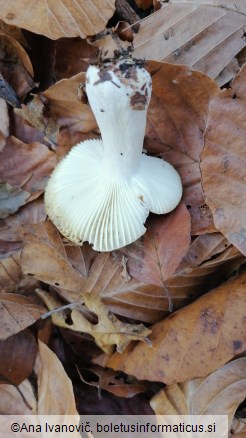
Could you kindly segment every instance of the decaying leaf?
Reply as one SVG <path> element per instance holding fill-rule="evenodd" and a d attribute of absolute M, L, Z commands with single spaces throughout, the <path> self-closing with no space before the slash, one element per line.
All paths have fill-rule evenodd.
<path fill-rule="evenodd" d="M 154 62 L 148 62 L 149 69 L 152 76 L 153 86 L 152 96 L 148 112 L 147 129 L 145 141 L 145 147 L 151 153 L 158 154 L 176 167 L 182 179 L 184 194 L 184 199 L 187 205 L 197 207 L 205 204 L 201 181 L 201 177 L 199 165 L 200 159 L 200 155 L 204 145 L 203 135 L 206 127 L 206 122 L 210 103 L 214 96 L 220 91 L 213 81 L 201 73 L 195 72 L 186 67 Z"/>
<path fill-rule="evenodd" d="M 202 175 L 202 181 L 207 202 L 212 212 L 216 228 L 220 231 L 246 256 L 246 222 L 245 218 L 246 202 L 246 151 L 245 146 L 246 124 L 245 116 L 246 106 L 246 94 L 245 90 L 246 70 L 244 66 L 233 82 L 231 89 L 225 89 L 211 102 L 208 121 L 205 136 L 205 145 L 202 155 L 202 161 L 201 165 Z"/>
<path fill-rule="evenodd" d="M 211 374 L 207 377 L 188 380 L 184 383 L 179 384 L 175 383 L 167 386 L 153 397 L 150 402 L 151 406 L 157 415 L 228 415 L 229 428 L 236 410 L 240 403 L 244 400 L 246 391 L 246 358 L 244 357 L 228 363 Z"/>
<path fill-rule="evenodd" d="M 5 34 L 3 31 L 0 31 L 0 63 L 1 73 L 6 81 L 10 84 L 19 97 L 25 96 L 35 85 L 33 78 L 33 68 L 29 57 L 24 49 L 15 38 Z M 0 4 L 1 8 L 2 12 L 2 5 Z"/>
<path fill-rule="evenodd" d="M 29 192 L 32 196 L 27 200 L 29 201 L 42 193 L 46 184 L 48 177 L 55 166 L 57 162 L 55 154 L 48 149 L 45 145 L 37 142 L 30 144 L 26 144 L 18 140 L 17 138 L 10 136 L 7 141 L 3 150 L 0 154 L 0 180 L 13 186 L 18 187 L 25 191 Z"/>
<path fill-rule="evenodd" d="M 24 242 L 24 246 L 21 257 L 21 265 L 24 273 L 33 275 L 46 283 L 66 289 L 79 292 L 83 286 L 84 280 L 79 271 L 74 268 L 68 258 L 60 236 L 58 232 L 50 222 L 42 222 L 37 225 L 31 225 L 26 227 L 26 234 Z"/>
<path fill-rule="evenodd" d="M 99 296 L 93 293 L 83 293 L 83 301 L 87 307 L 93 314 L 97 315 L 98 322 L 93 324 L 77 309 L 72 310 L 69 318 L 71 322 L 67 323 L 67 317 L 66 313 L 62 308 L 60 312 L 58 308 L 62 307 L 62 303 L 52 295 L 41 290 L 37 290 L 38 294 L 44 301 L 49 310 L 52 311 L 57 308 L 58 311 L 52 313 L 52 320 L 55 325 L 77 331 L 91 334 L 94 338 L 96 343 L 102 350 L 108 354 L 112 353 L 114 344 L 117 346 L 117 351 L 122 353 L 132 340 L 138 340 L 147 341 L 147 336 L 152 332 L 142 324 L 128 324 L 120 321 L 115 315 L 111 314 L 103 304 Z"/>
<path fill-rule="evenodd" d="M 79 95 L 81 85 L 85 82 L 85 73 L 80 73 L 68 79 L 64 79 L 58 82 L 46 90 L 42 95 L 48 100 L 51 111 L 57 118 L 60 127 L 68 127 L 71 133 L 79 131 L 80 132 L 87 133 L 98 127 L 89 105 L 80 100 Z"/>
<path fill-rule="evenodd" d="M 145 283 L 153 284 L 157 286 L 165 287 L 165 282 L 175 271 L 188 249 L 190 242 L 190 217 L 185 205 L 181 203 L 175 210 L 167 215 L 153 216 L 147 222 L 147 231 L 141 239 L 121 250 L 127 256 L 127 268 L 130 275 Z"/>
<path fill-rule="evenodd" d="M 21 188 L 14 187 L 7 183 L 8 184 L 2 183 L 0 181 L 0 218 L 5 218 L 14 213 L 23 205 L 26 204 L 26 203 L 30 196 L 30 193 L 21 189 Z"/>
<path fill-rule="evenodd" d="M 36 304 L 31 298 L 23 296 L 18 294 L 10 293 L 0 293 L 0 339 L 4 340 L 28 327 L 36 322 L 40 318 L 43 313 L 45 313 L 45 309 L 41 306 Z"/>
<path fill-rule="evenodd" d="M 36 339 L 32 332 L 27 329 L 12 336 L 5 340 L 0 340 L 0 379 L 7 383 L 11 383 L 15 385 L 18 385 L 30 376 L 36 359 L 38 348 Z"/>
<path fill-rule="evenodd" d="M 244 256 L 219 233 L 213 233 L 199 236 L 193 241 L 185 257 L 171 278 L 166 281 L 166 287 L 169 291 L 169 295 L 174 298 L 175 304 L 175 297 L 182 296 L 191 301 L 214 288 L 227 278 L 245 262 Z"/>
<path fill-rule="evenodd" d="M 69 424 L 66 415 L 73 415 L 76 423 L 78 420 L 76 406 L 71 382 L 64 370 L 63 366 L 57 357 L 46 345 L 39 341 L 39 347 L 34 370 L 37 376 L 37 394 L 28 379 L 24 380 L 19 386 L 19 393 L 14 386 L 7 384 L 0 384 L 0 410 L 2 414 L 15 415 L 31 415 L 34 423 L 36 419 L 35 415 L 61 415 L 65 424 Z M 22 399 L 24 395 L 26 402 Z"/>
<path fill-rule="evenodd" d="M 204 295 L 191 304 L 174 313 L 162 321 L 154 325 L 150 337 L 151 345 L 143 343 L 131 344 L 123 354 L 115 353 L 103 364 L 117 370 L 121 370 L 142 380 L 146 379 L 161 381 L 167 384 L 185 381 L 197 377 L 205 376 L 217 369 L 236 355 L 244 351 L 246 346 L 245 313 L 246 300 L 245 289 L 246 273 L 242 273 L 239 277 L 224 283 L 209 293 Z"/>
<path fill-rule="evenodd" d="M 57 142 L 59 128 L 55 117 L 50 114 L 47 108 L 44 103 L 38 95 L 34 95 L 33 99 L 26 105 L 22 105 L 22 109 L 15 109 L 16 114 L 20 116 L 34 127 L 41 131 L 53 144 Z"/>
<path fill-rule="evenodd" d="M 122 373 L 118 373 L 110 369 L 105 369 L 97 366 L 93 366 L 95 367 L 90 368 L 90 373 L 91 373 L 98 378 L 98 381 L 85 381 L 82 376 L 81 372 L 78 369 L 81 380 L 92 386 L 96 387 L 100 390 L 105 390 L 119 397 L 130 398 L 134 397 L 137 394 L 142 392 L 146 390 L 146 385 L 143 383 L 135 381 L 129 382 L 125 381 L 124 376 L 123 378 Z"/>
<path fill-rule="evenodd" d="M 114 12 L 114 0 L 107 0 L 106 5 L 96 0 L 89 2 L 84 2 L 84 0 L 73 0 L 68 3 L 62 0 L 58 3 L 49 2 L 42 0 L 35 4 L 30 0 L 26 1 L 22 0 L 17 3 L 13 0 L 6 2 L 1 0 L 0 4 L 1 8 L 0 18 L 7 23 L 29 30 L 35 33 L 44 35 L 51 39 L 56 39 L 64 37 L 72 37 L 79 36 L 83 38 L 88 35 L 93 35 L 103 30 L 109 20 Z"/>

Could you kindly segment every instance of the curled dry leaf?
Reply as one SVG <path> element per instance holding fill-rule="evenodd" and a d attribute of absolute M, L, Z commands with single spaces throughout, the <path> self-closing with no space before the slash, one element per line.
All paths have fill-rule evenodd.
<path fill-rule="evenodd" d="M 93 366 L 95 367 L 90 368 L 90 373 L 91 373 L 98 378 L 97 382 L 93 378 L 93 381 L 85 381 L 82 376 L 81 372 L 79 370 L 79 374 L 82 380 L 83 381 L 91 386 L 97 387 L 100 390 L 105 390 L 117 396 L 118 397 L 131 398 L 140 393 L 146 390 L 147 386 L 143 383 L 135 381 L 131 382 L 126 382 L 122 374 L 123 373 L 118 373 L 110 369 L 105 369 L 97 366 Z"/>
<path fill-rule="evenodd" d="M 84 2 L 84 0 L 72 0 L 68 3 L 62 0 L 58 3 L 49 2 L 42 0 L 34 4 L 32 0 L 22 1 L 17 3 L 13 0 L 7 2 L 1 2 L 1 9 L 0 18 L 7 23 L 29 30 L 35 33 L 44 35 L 51 39 L 56 39 L 64 37 L 72 37 L 79 36 L 83 38 L 89 35 L 93 35 L 103 30 L 114 12 L 114 0 L 107 0 L 106 5 L 96 0 L 89 2 Z"/>
<path fill-rule="evenodd" d="M 140 343 L 130 345 L 122 355 L 115 353 L 104 361 L 104 365 L 117 370 L 121 370 L 142 380 L 161 381 L 167 384 L 182 382 L 196 377 L 205 376 L 217 369 L 236 355 L 244 351 L 246 346 L 245 313 L 246 300 L 245 289 L 246 273 L 242 273 L 239 277 L 221 285 L 209 293 L 204 295 L 191 304 L 174 313 L 162 321 L 154 325 L 150 337 L 151 345 Z"/>
<path fill-rule="evenodd" d="M 22 295 L 17 294 L 5 293 L 0 293 L 0 339 L 4 340 L 28 327 L 36 322 L 41 316 L 45 312 L 45 308 L 39 305 L 37 305 L 33 299 Z"/>
<path fill-rule="evenodd" d="M 245 218 L 246 200 L 246 155 L 245 146 L 246 124 L 245 116 L 246 106 L 246 94 L 245 90 L 246 70 L 245 65 L 233 82 L 231 89 L 225 89 L 211 102 L 207 127 L 205 134 L 205 145 L 202 154 L 201 170 L 202 172 L 202 182 L 207 202 L 213 214 L 214 221 L 216 228 L 224 234 L 232 244 L 236 246 L 245 256 L 246 254 L 246 222 Z"/>
<path fill-rule="evenodd" d="M 50 109 L 57 118 L 58 123 L 60 127 L 67 127 L 71 133 L 78 131 L 80 132 L 87 133 L 98 127 L 89 105 L 80 100 L 79 93 L 80 88 L 85 81 L 85 73 L 80 73 L 70 78 L 61 80 L 44 92 L 43 95 L 48 100 Z"/>
<path fill-rule="evenodd" d="M 7 382 L 18 386 L 22 382 L 29 377 L 33 369 L 37 354 L 38 349 L 37 342 L 34 335 L 30 330 L 26 329 L 12 336 L 5 340 L 0 340 L 0 378 Z"/>
<path fill-rule="evenodd" d="M 229 428 L 236 410 L 240 403 L 244 401 L 246 390 L 246 358 L 243 357 L 228 363 L 211 374 L 207 377 L 188 380 L 184 383 L 179 384 L 175 383 L 168 386 L 159 392 L 151 399 L 150 404 L 156 415 L 228 415 Z"/>
<path fill-rule="evenodd" d="M 88 333 L 93 336 L 97 344 L 105 353 L 110 354 L 114 350 L 113 346 L 117 345 L 117 351 L 123 352 L 132 340 L 138 340 L 147 341 L 147 336 L 152 332 L 142 324 L 129 324 L 122 322 L 109 312 L 102 302 L 99 295 L 91 293 L 83 293 L 83 300 L 88 309 L 95 315 L 97 315 L 98 321 L 96 324 L 91 323 L 80 311 L 76 309 L 72 310 L 69 316 L 70 322 L 67 323 L 67 313 L 62 309 L 52 313 L 52 320 L 55 325 L 80 332 Z M 63 307 L 61 302 L 50 294 L 41 290 L 37 290 L 38 294 L 43 300 L 50 311 L 56 310 Z"/>
<path fill-rule="evenodd" d="M 30 193 L 28 200 L 35 199 L 44 189 L 49 175 L 57 163 L 56 155 L 48 149 L 45 145 L 37 142 L 30 144 L 26 144 L 18 140 L 17 138 L 10 136 L 7 141 L 3 150 L 0 154 L 0 180 Z"/>

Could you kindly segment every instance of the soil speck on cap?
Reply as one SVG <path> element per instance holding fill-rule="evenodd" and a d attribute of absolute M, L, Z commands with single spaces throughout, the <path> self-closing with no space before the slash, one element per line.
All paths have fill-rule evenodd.
<path fill-rule="evenodd" d="M 134 110 L 144 110 L 146 106 L 147 102 L 147 100 L 146 96 L 138 92 L 135 92 L 131 97 L 130 102 L 131 108 Z"/>

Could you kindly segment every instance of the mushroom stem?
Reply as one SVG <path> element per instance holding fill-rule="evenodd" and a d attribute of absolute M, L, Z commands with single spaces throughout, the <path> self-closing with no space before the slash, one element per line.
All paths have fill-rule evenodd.
<path fill-rule="evenodd" d="M 87 74 L 87 81 L 86 88 L 89 102 L 100 129 L 104 148 L 101 164 L 101 170 L 104 175 L 110 175 L 110 179 L 116 179 L 129 180 L 129 178 L 134 176 L 139 169 L 142 152 L 146 123 L 147 108 L 149 103 L 151 92 L 151 79 L 149 73 L 142 67 L 137 66 L 132 60 L 123 60 L 119 68 L 119 61 L 114 65 L 110 64 L 110 72 L 107 64 L 100 68 L 93 66 L 89 67 Z"/>

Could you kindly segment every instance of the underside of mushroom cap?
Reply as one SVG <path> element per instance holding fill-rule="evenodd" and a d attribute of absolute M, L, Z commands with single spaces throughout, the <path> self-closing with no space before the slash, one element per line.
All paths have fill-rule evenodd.
<path fill-rule="evenodd" d="M 102 173 L 101 164 L 103 153 L 103 145 L 101 140 L 89 140 L 76 145 L 55 169 L 46 187 L 45 200 L 46 209 L 49 216 L 61 233 L 74 243 L 82 245 L 86 240 L 93 245 L 93 249 L 100 251 L 111 251 L 125 246 L 133 242 L 145 233 L 146 229 L 144 224 L 150 211 L 160 214 L 172 210 L 178 203 L 182 194 L 182 190 L 179 176 L 173 167 L 163 160 L 142 154 L 139 171 L 128 180 L 124 179 L 118 180 Z"/>

